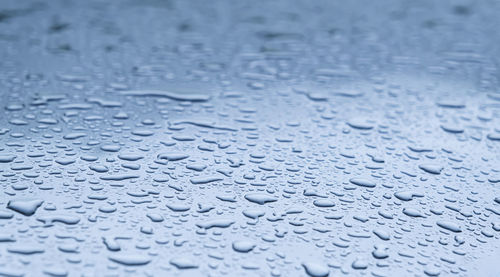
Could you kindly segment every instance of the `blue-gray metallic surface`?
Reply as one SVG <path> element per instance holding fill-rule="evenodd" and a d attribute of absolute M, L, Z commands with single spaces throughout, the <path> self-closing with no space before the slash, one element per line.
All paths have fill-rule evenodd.
<path fill-rule="evenodd" d="M 161 1 L 24 1 L 2 0 L 0 8 L 0 276 L 496 276 L 500 276 L 500 94 L 499 85 L 500 1 Z"/>

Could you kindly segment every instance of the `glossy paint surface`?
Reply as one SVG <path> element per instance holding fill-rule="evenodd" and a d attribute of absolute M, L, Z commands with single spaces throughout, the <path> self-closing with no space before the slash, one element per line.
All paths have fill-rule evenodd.
<path fill-rule="evenodd" d="M 494 1 L 9 1 L 0 1 L 0 276 L 500 276 L 500 129 L 499 51 L 500 2 Z"/>

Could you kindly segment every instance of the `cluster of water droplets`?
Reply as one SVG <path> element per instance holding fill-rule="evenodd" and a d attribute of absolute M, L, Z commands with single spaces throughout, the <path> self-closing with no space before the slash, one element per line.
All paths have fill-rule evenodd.
<path fill-rule="evenodd" d="M 339 29 L 322 27 L 323 21 L 306 24 L 300 20 L 315 13 L 311 10 L 298 11 L 284 3 L 268 5 L 283 12 L 275 19 L 263 9 L 249 9 L 243 4 L 197 4 L 196 14 L 183 18 L 163 19 L 162 12 L 174 13 L 189 10 L 185 3 L 165 4 L 96 4 L 71 3 L 75 8 L 34 4 L 0 10 L 0 22 L 14 38 L 1 37 L 7 58 L 0 72 L 0 276 L 274 276 L 468 276 L 477 272 L 500 272 L 490 257 L 498 257 L 500 222 L 500 94 L 492 89 L 495 85 L 491 67 L 478 53 L 446 51 L 443 66 L 430 63 L 421 75 L 419 63 L 412 56 L 392 55 L 388 64 L 381 60 L 387 50 L 366 51 L 365 44 L 396 49 L 394 40 L 383 44 L 375 32 L 359 22 L 352 23 L 365 37 Z M 138 11 L 144 12 L 154 22 L 178 22 L 158 38 L 148 29 L 161 27 L 141 21 L 135 25 L 125 17 Z M 470 77 L 470 81 L 445 79 L 442 74 L 462 65 L 467 77 L 478 71 L 477 64 L 481 64 L 481 76 Z M 49 19 L 49 26 L 26 27 L 31 21 L 64 11 L 75 16 Z M 468 14 L 466 7 L 457 6 L 444 18 L 452 23 Z M 208 22 L 212 12 L 219 15 L 219 27 L 203 27 L 199 22 Z M 300 27 L 296 31 L 277 28 L 288 22 Z M 29 38 L 16 38 L 16 31 L 29 31 Z M 468 45 L 453 42 L 460 50 Z M 352 39 L 353 49 L 343 47 Z M 418 35 L 429 30 L 411 30 Z M 232 39 L 223 41 L 227 31 Z M 44 30 L 42 35 L 29 28 Z"/>

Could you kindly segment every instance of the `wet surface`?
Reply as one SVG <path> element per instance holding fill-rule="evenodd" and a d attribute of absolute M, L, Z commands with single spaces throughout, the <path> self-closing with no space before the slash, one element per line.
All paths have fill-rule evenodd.
<path fill-rule="evenodd" d="M 492 1 L 339 1 L 246 1 L 1 1 L 0 13 L 0 276 L 439 276 L 499 276 L 500 270 L 497 259 L 500 255 L 500 105 L 498 57 L 500 3 Z"/>

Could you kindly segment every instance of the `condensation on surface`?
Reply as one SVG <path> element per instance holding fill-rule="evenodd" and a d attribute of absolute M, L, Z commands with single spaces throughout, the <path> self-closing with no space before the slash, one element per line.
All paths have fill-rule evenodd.
<path fill-rule="evenodd" d="M 48 1 L 6 1 L 0 2 L 0 276 L 472 276 L 500 276 L 500 156 L 499 23 L 500 2 L 490 1 Z"/>

